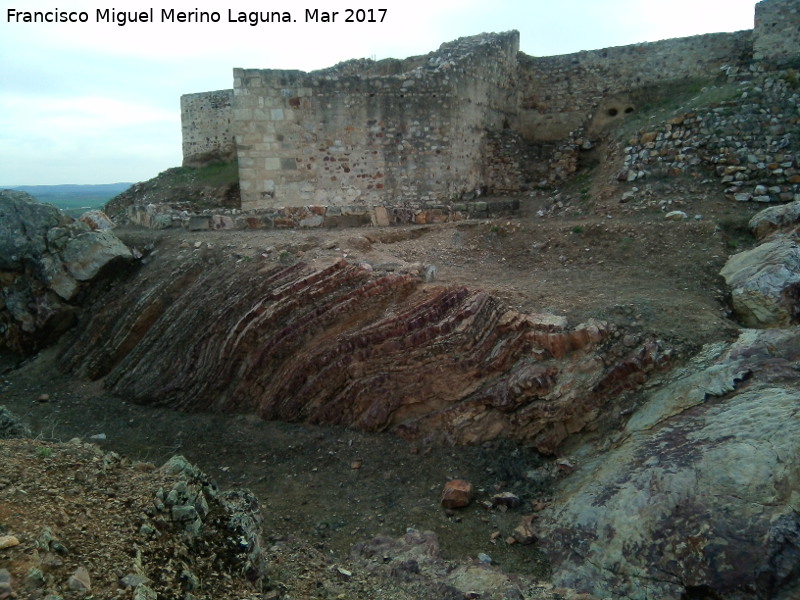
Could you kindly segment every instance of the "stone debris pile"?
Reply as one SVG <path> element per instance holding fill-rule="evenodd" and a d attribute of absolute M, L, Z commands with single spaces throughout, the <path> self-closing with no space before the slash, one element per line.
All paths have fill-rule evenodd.
<path fill-rule="evenodd" d="M 753 76 L 719 88 L 733 97 L 675 117 L 656 129 L 640 131 L 625 150 L 624 166 L 617 176 L 617 180 L 628 182 L 686 174 L 704 177 L 710 171 L 717 175 L 731 201 L 788 202 L 800 199 L 800 159 L 795 150 L 800 144 L 800 85 L 795 71 L 789 69 L 780 71 L 746 73 Z"/>
<path fill-rule="evenodd" d="M 207 475 L 178 455 L 159 468 L 149 463 L 136 462 L 77 439 L 60 445 L 27 438 L 3 440 L 4 471 L 0 474 L 0 503 L 4 508 L 0 546 L 0 598 L 45 598 L 67 600 L 77 598 L 128 598 L 148 600 L 159 598 L 247 600 L 263 597 L 256 590 L 267 586 L 266 560 L 262 546 L 262 520 L 258 503 L 248 490 L 220 491 Z"/>

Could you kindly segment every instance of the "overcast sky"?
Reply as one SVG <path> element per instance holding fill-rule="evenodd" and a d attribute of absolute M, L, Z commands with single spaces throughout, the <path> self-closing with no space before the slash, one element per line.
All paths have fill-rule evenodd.
<path fill-rule="evenodd" d="M 0 0 L 0 186 L 72 183 L 140 182 L 181 163 L 180 94 L 231 88 L 233 67 L 315 70 L 355 57 L 398 58 L 429 53 L 446 41 L 487 31 L 520 30 L 522 51 L 537 57 L 706 33 L 752 29 L 755 0 L 389 0 L 367 3 L 317 0 L 231 1 L 233 13 L 271 10 L 290 11 L 296 23 L 228 23 L 228 11 L 221 2 L 168 0 L 102 2 L 98 0 Z M 9 11 L 57 11 L 86 11 L 89 23 L 29 23 L 9 21 Z M 156 23 L 97 23 L 97 11 L 112 7 L 119 12 L 153 10 Z M 180 11 L 219 11 L 220 23 L 161 23 L 161 9 Z M 343 23 L 346 8 L 387 8 L 383 23 Z M 305 10 L 314 9 L 340 12 L 334 23 L 320 24 L 305 23 Z"/>

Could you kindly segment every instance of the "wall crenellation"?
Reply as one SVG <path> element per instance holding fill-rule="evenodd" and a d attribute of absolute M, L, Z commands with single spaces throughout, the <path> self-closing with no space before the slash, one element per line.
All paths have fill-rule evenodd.
<path fill-rule="evenodd" d="M 754 30 L 704 35 L 551 57 L 531 57 L 519 52 L 519 35 L 516 31 L 459 38 L 424 56 L 376 61 L 357 58 L 320 71 L 234 69 L 234 90 L 182 96 L 184 165 L 201 164 L 222 158 L 238 158 L 242 203 L 244 209 L 315 206 L 397 206 L 473 199 L 486 191 L 518 191 L 533 181 L 551 184 L 576 167 L 579 145 L 599 135 L 608 124 L 637 111 L 645 90 L 687 80 L 711 80 L 748 67 L 753 61 L 784 66 L 800 59 L 800 0 L 764 0 L 756 5 Z"/>

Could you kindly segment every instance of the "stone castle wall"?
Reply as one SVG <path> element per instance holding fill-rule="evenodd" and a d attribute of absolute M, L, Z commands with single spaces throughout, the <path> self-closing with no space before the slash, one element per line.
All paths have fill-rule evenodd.
<path fill-rule="evenodd" d="M 640 99 L 636 91 L 682 79 L 719 77 L 721 66 L 740 64 L 752 55 L 752 30 L 733 33 L 710 34 L 551 57 L 520 56 L 519 81 L 520 99 L 517 129 L 527 140 L 552 141 L 565 139 L 573 131 L 582 128 L 596 131 L 611 121 L 636 111 Z"/>
<path fill-rule="evenodd" d="M 399 60 L 354 60 L 316 72 L 234 69 L 234 89 L 182 97 L 184 165 L 202 165 L 214 160 L 238 157 L 243 209 L 313 206 L 373 206 L 469 200 L 484 192 L 512 192 L 557 181 L 577 168 L 575 147 L 601 135 L 604 127 L 637 111 L 645 103 L 659 97 L 667 87 L 722 77 L 722 66 L 741 67 L 758 60 L 781 65 L 800 59 L 800 0 L 764 0 L 756 6 L 755 30 L 703 35 L 551 57 L 530 57 L 519 52 L 519 33 L 484 34 L 448 43 L 429 55 Z"/>
<path fill-rule="evenodd" d="M 781 65 L 798 60 L 800 53 L 800 3 L 796 0 L 765 0 L 755 5 L 755 35 L 754 55 L 755 59 Z"/>
<path fill-rule="evenodd" d="M 232 111 L 233 89 L 183 95 L 181 98 L 183 166 L 204 166 L 216 161 L 229 161 L 235 159 L 236 153 L 235 141 L 232 126 Z"/>
<path fill-rule="evenodd" d="M 518 46 L 518 34 L 483 36 L 444 45 L 438 54 L 410 63 L 415 69 L 398 73 L 364 76 L 347 68 L 312 72 L 236 69 L 234 75 L 233 126 L 237 139 L 243 209 L 276 206 L 380 204 L 389 199 L 393 205 L 408 200 L 434 201 L 456 199 L 478 188 L 486 131 L 503 125 L 513 114 L 515 103 L 513 77 Z M 364 61 L 380 73 L 381 66 Z"/>

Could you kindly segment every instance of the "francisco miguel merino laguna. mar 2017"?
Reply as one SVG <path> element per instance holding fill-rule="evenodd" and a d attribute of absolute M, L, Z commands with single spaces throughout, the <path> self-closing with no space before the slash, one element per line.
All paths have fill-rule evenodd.
<path fill-rule="evenodd" d="M 161 9 L 157 12 L 152 8 L 140 11 L 120 11 L 106 8 L 95 10 L 94 23 L 111 23 L 122 26 L 132 23 L 154 23 L 158 14 L 159 22 L 184 23 L 218 23 L 223 21 L 222 14 L 217 11 L 180 11 L 173 9 Z M 341 11 L 324 11 L 317 9 L 304 9 L 304 22 L 325 23 L 343 22 L 348 23 L 383 23 L 389 9 L 345 9 Z M 6 22 L 25 23 L 86 23 L 90 21 L 90 11 L 66 11 L 55 9 L 51 11 L 26 11 L 9 8 L 6 12 Z M 239 11 L 227 9 L 227 23 L 246 23 L 253 27 L 263 23 L 289 23 L 298 21 L 289 11 Z"/>

